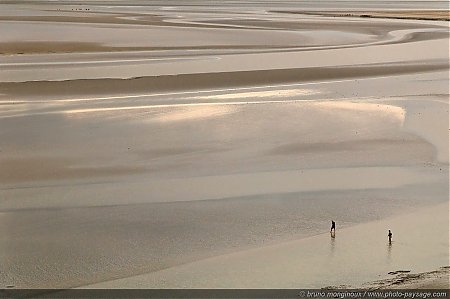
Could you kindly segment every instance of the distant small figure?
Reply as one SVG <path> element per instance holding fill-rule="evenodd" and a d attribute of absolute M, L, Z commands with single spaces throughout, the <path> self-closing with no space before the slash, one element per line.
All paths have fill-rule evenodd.
<path fill-rule="evenodd" d="M 330 233 L 333 231 L 335 231 L 335 222 L 336 221 L 332 220 L 332 225 L 331 226 Z"/>
<path fill-rule="evenodd" d="M 388 233 L 389 243 L 393 242 L 392 241 L 392 233 L 390 229 Z"/>

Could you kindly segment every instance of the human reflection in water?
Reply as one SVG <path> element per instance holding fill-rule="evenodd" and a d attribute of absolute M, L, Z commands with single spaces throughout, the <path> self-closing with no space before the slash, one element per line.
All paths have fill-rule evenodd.
<path fill-rule="evenodd" d="M 387 263 L 389 264 L 391 263 L 392 247 L 392 242 L 390 239 L 387 245 Z"/>
<path fill-rule="evenodd" d="M 330 253 L 332 258 L 334 256 L 335 248 L 335 233 L 333 230 L 332 232 L 330 232 L 331 238 L 331 242 L 330 243 L 331 247 L 331 251 Z"/>

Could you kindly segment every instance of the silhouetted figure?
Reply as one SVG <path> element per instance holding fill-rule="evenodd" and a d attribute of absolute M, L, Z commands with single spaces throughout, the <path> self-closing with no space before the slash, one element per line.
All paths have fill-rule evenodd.
<path fill-rule="evenodd" d="M 333 231 L 335 231 L 335 222 L 336 221 L 332 220 L 332 225 L 331 226 L 330 233 Z"/>
<path fill-rule="evenodd" d="M 392 241 L 392 233 L 390 229 L 388 233 L 389 243 L 393 242 Z"/>

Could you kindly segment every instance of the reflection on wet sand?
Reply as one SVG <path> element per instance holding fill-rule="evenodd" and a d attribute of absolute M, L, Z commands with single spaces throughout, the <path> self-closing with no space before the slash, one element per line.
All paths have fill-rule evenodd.
<path fill-rule="evenodd" d="M 387 248 L 387 263 L 390 264 L 392 260 L 392 241 L 388 241 Z"/>
<path fill-rule="evenodd" d="M 336 235 L 335 231 L 331 231 L 333 232 L 330 232 L 330 257 L 333 258 L 335 254 L 336 248 L 336 242 L 335 237 L 336 239 Z"/>

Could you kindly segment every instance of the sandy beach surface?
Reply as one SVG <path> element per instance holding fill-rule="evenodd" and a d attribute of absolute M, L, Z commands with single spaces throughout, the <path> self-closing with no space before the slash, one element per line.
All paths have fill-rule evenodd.
<path fill-rule="evenodd" d="M 388 12 L 385 3 L 371 1 L 357 2 L 257 1 L 223 1 L 212 6 L 204 2 L 133 1 L 58 1 L 3 1 L 0 7 L 0 287 L 21 288 L 251 288 L 394 287 L 405 282 L 407 287 L 445 286 L 449 256 L 449 23 L 441 19 L 449 3 L 436 1 L 414 2 L 392 1 Z M 334 239 L 328 233 L 332 218 L 339 226 Z M 393 244 L 387 244 L 387 229 L 394 230 Z M 372 13 L 373 17 L 360 17 L 359 12 Z"/>
<path fill-rule="evenodd" d="M 215 257 L 139 276 L 102 283 L 87 287 L 110 288 L 153 288 L 161 286 L 169 288 L 237 288 L 297 288 L 300 282 L 304 288 L 320 288 L 324 287 L 339 288 L 383 287 L 388 288 L 395 286 L 406 288 L 406 281 L 413 281 L 412 276 L 395 277 L 397 273 L 406 272 L 418 273 L 439 267 L 448 262 L 448 242 L 441 238 L 448 230 L 448 202 L 431 208 L 421 209 L 413 213 L 354 226 L 340 230 L 333 235 L 326 233 L 303 239 Z M 366 285 L 365 282 L 388 276 L 396 278 L 388 280 L 391 284 L 379 282 L 374 285 Z M 386 239 L 386 226 L 397 232 L 390 245 Z M 434 233 L 423 234 L 421 227 L 425 227 Z M 448 281 L 442 288 L 449 288 Z M 322 278 L 318 282 L 317 277 Z"/>

